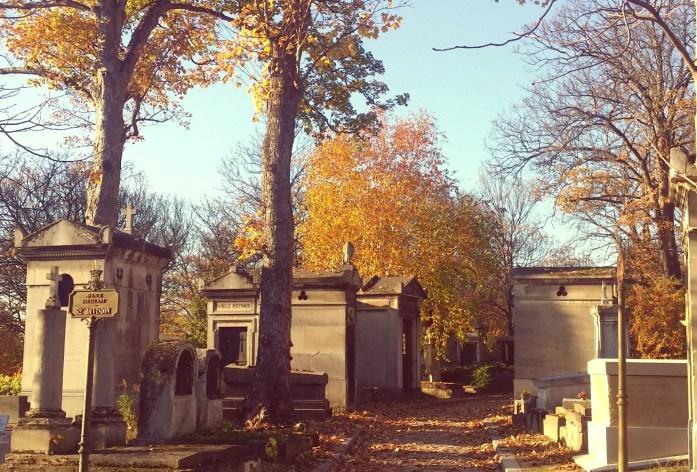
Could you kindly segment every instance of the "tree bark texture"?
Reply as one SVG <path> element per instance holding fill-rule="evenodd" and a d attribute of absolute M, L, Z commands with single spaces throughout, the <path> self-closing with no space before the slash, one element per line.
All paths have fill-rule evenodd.
<path fill-rule="evenodd" d="M 87 188 L 86 223 L 94 225 L 116 225 L 118 213 L 117 205 L 121 173 L 121 163 L 125 140 L 125 133 L 123 111 L 127 78 L 123 74 L 118 54 L 120 45 L 123 16 L 119 3 L 112 0 L 103 0 L 94 8 L 99 20 L 98 31 L 98 39 L 102 44 L 100 61 L 102 68 L 96 71 L 95 84 L 92 94 L 95 107 L 95 125 L 93 151 L 93 161 Z"/>
<path fill-rule="evenodd" d="M 660 215 L 658 219 L 658 234 L 659 242 L 662 253 L 662 259 L 665 275 L 680 280 L 682 277 L 682 270 L 679 257 L 675 230 L 675 203 L 667 199 L 661 204 Z"/>
<path fill-rule="evenodd" d="M 292 266 L 294 250 L 294 226 L 291 197 L 290 169 L 296 119 L 302 92 L 291 75 L 295 68 L 295 58 L 287 55 L 271 64 L 272 75 L 269 80 L 270 94 L 267 107 L 267 126 L 262 148 L 262 200 L 265 223 L 265 259 L 261 274 L 259 345 L 255 377 L 247 399 L 246 414 L 251 424 L 267 420 L 276 423 L 287 421 L 292 411 L 292 403 L 290 393 L 290 348 L 292 277 Z"/>

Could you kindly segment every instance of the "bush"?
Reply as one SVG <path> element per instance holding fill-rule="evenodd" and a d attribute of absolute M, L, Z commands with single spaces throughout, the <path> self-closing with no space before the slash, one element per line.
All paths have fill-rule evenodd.
<path fill-rule="evenodd" d="M 488 390 L 494 378 L 494 366 L 490 364 L 484 364 L 475 368 L 472 372 L 472 385 L 477 388 L 484 390 Z"/>
<path fill-rule="evenodd" d="M 21 373 L 17 373 L 12 375 L 4 375 L 0 374 L 0 395 L 18 395 L 21 389 Z"/>
<path fill-rule="evenodd" d="M 450 382 L 462 384 L 467 385 L 471 384 L 472 380 L 472 373 L 475 367 L 471 366 L 464 367 L 451 367 L 443 369 L 441 373 L 441 377 L 443 382 Z"/>
<path fill-rule="evenodd" d="M 135 407 L 135 401 L 126 392 L 119 395 L 116 401 L 116 407 L 123 417 L 127 427 L 127 439 L 135 439 L 137 436 L 137 419 Z"/>

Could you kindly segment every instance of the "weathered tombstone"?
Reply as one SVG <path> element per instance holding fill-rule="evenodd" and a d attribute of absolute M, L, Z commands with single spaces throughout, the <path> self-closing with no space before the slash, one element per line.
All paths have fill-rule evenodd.
<path fill-rule="evenodd" d="M 140 439 L 157 441 L 171 439 L 195 431 L 197 424 L 197 404 L 194 392 L 194 381 L 198 376 L 198 363 L 195 349 L 190 343 L 183 341 L 161 341 L 151 345 L 143 358 L 140 385 L 140 402 L 138 424 L 138 435 Z"/>
<path fill-rule="evenodd" d="M 27 263 L 27 311 L 23 367 L 22 394 L 32 396 L 32 381 L 38 368 L 32 353 L 36 348 L 34 340 L 40 321 L 36 314 L 48 296 L 48 285 L 44 276 L 50 267 L 59 266 L 61 271 L 57 297 L 61 306 L 68 306 L 68 296 L 72 290 L 86 285 L 90 279 L 90 270 L 101 269 L 107 287 L 116 289 L 121 293 L 118 318 L 101 322 L 97 336 L 94 372 L 95 384 L 92 400 L 93 411 L 92 418 L 93 425 L 104 433 L 102 446 L 123 443 L 125 436 L 125 424 L 115 408 L 116 395 L 124 383 L 130 388 L 138 385 L 140 362 L 147 346 L 159 336 L 159 311 L 162 272 L 171 257 L 171 250 L 154 245 L 107 226 L 97 227 L 84 225 L 66 220 L 60 220 L 27 236 L 17 233 L 15 239 L 17 254 Z M 80 319 L 68 319 L 65 325 L 65 345 L 63 362 L 62 406 L 68 416 L 75 416 L 81 413 L 84 394 L 84 374 L 86 367 L 87 328 Z"/>
<path fill-rule="evenodd" d="M 31 408 L 23 418 L 19 418 L 11 439 L 11 448 L 13 452 L 24 452 L 59 453 L 74 452 L 77 444 L 78 434 L 77 428 L 67 419 L 62 407 L 63 359 L 65 338 L 66 312 L 60 309 L 60 302 L 58 298 L 58 267 L 53 266 L 45 279 L 50 282 L 48 295 L 44 309 L 37 310 L 34 319 L 31 355 L 34 369 L 31 386 Z"/>

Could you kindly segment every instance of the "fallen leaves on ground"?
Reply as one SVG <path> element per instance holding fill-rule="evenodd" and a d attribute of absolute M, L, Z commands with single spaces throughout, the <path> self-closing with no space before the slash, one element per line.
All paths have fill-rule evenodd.
<path fill-rule="evenodd" d="M 554 465 L 554 470 L 575 471 L 583 470 L 573 462 L 573 456 L 578 455 L 580 453 L 564 447 L 541 434 L 532 433 L 520 431 L 501 440 L 500 444 L 514 454 L 523 467 L 534 467 Z"/>
<path fill-rule="evenodd" d="M 486 430 L 487 426 L 496 428 L 498 435 L 505 438 L 506 446 L 525 457 L 528 465 L 556 464 L 554 470 L 578 470 L 571 459 L 572 453 L 547 440 L 542 435 L 525 433 L 511 425 L 512 397 L 503 395 L 478 395 L 461 399 L 441 400 L 427 397 L 372 403 L 344 415 L 337 415 L 324 422 L 312 423 L 308 429 L 320 432 L 320 445 L 313 450 L 313 460 L 304 464 L 301 470 L 310 470 L 320 462 L 333 462 L 332 472 L 404 472 L 493 471 L 498 469 L 498 460 Z M 345 446 L 358 427 L 363 429 L 351 453 L 341 456 Z"/>

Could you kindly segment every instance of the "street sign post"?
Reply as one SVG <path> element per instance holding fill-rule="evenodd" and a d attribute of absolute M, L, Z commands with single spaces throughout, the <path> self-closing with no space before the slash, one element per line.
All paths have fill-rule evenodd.
<path fill-rule="evenodd" d="M 118 305 L 119 299 L 117 290 L 112 289 L 103 289 L 99 290 L 75 290 L 70 294 L 69 311 L 73 318 L 77 318 L 88 319 L 94 317 L 98 319 L 109 318 L 115 317 L 118 313 Z"/>
<path fill-rule="evenodd" d="M 68 311 L 73 318 L 81 319 L 87 322 L 88 330 L 88 351 L 84 398 L 79 453 L 79 472 L 88 472 L 89 462 L 88 440 L 92 397 L 94 358 L 94 349 L 97 324 L 104 319 L 114 318 L 118 314 L 119 294 L 115 289 L 105 289 L 103 283 L 100 279 L 102 271 L 94 268 L 91 272 L 91 279 L 86 290 L 75 290 L 70 294 Z"/>

